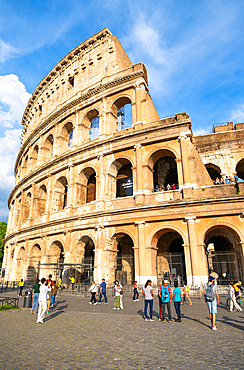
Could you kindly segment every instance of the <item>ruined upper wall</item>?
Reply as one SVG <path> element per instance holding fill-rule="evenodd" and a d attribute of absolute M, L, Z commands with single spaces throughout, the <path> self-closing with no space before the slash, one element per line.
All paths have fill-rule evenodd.
<path fill-rule="evenodd" d="M 221 150 L 230 149 L 228 148 L 234 149 L 243 148 L 244 136 L 244 131 L 243 129 L 240 129 L 236 130 L 222 132 L 218 132 L 209 134 L 194 136 L 194 142 L 199 153 L 202 153 L 210 151 Z"/>
<path fill-rule="evenodd" d="M 33 93 L 29 101 L 23 116 L 22 122 L 23 126 L 22 143 L 28 135 L 25 135 L 32 131 L 49 116 L 54 112 L 58 110 L 65 104 L 77 97 L 115 79 L 123 74 L 126 75 L 132 64 L 117 38 L 106 28 L 104 29 L 79 45 L 63 58 L 44 78 L 39 84 Z M 145 77 L 146 75 L 146 69 L 144 68 Z"/>

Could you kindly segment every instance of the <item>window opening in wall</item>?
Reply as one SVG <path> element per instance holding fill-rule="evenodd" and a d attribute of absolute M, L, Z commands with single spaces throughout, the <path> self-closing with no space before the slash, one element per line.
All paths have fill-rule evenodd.
<path fill-rule="evenodd" d="M 90 177 L 88 181 L 87 188 L 87 198 L 86 203 L 89 203 L 95 200 L 96 200 L 96 180 L 95 173 L 93 173 Z"/>
<path fill-rule="evenodd" d="M 124 128 L 125 120 L 125 108 L 124 106 L 120 108 L 117 113 L 117 130 L 120 130 Z"/>
<path fill-rule="evenodd" d="M 68 185 L 65 185 L 64 198 L 63 205 L 63 209 L 67 206 L 67 202 L 68 190 Z"/>
<path fill-rule="evenodd" d="M 39 115 L 43 114 L 42 113 L 42 105 L 39 105 Z"/>
<path fill-rule="evenodd" d="M 90 141 L 99 137 L 99 117 L 98 116 L 94 117 L 91 121 L 90 128 L 90 133 L 89 131 L 90 136 L 89 141 Z"/>
<path fill-rule="evenodd" d="M 177 166 L 176 162 L 174 158 L 169 156 L 164 156 L 157 160 L 153 168 L 154 187 L 154 191 L 161 191 L 174 190 L 179 188 L 178 181 Z"/>
<path fill-rule="evenodd" d="M 132 108 L 131 104 L 124 104 L 117 112 L 117 131 L 122 130 L 127 128 L 132 127 Z"/>
<path fill-rule="evenodd" d="M 74 85 L 74 76 L 71 76 L 71 78 L 70 76 L 68 80 L 70 85 L 72 88 Z"/>
<path fill-rule="evenodd" d="M 68 143 L 68 147 L 72 147 L 73 133 L 73 129 L 72 129 L 69 135 Z"/>
<path fill-rule="evenodd" d="M 132 174 L 131 163 L 130 163 L 123 165 L 118 172 L 117 177 L 117 192 L 116 197 L 121 197 L 132 196 L 133 194 L 133 179 Z"/>

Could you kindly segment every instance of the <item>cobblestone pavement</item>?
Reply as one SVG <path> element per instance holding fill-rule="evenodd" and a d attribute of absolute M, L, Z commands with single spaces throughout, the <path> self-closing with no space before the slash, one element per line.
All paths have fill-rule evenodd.
<path fill-rule="evenodd" d="M 244 313 L 229 313 L 225 306 L 226 296 L 222 297 L 218 315 L 217 332 L 211 331 L 207 308 L 203 300 L 193 300 L 193 306 L 182 305 L 183 318 L 181 323 L 173 322 L 159 322 L 157 318 L 158 312 L 158 298 L 154 299 L 154 322 L 145 322 L 142 317 L 143 313 L 143 301 L 135 302 L 128 298 L 124 297 L 124 310 L 113 310 L 113 299 L 111 298 L 108 305 L 103 304 L 94 306 L 88 305 L 88 299 L 76 297 L 63 296 L 57 298 L 55 308 L 46 316 L 44 324 L 36 324 L 36 315 L 31 315 L 29 309 L 4 312 L 0 312 L 0 365 L 2 369 L 129 369 L 227 369 L 244 369 L 244 348 L 243 344 L 244 332 Z M 174 319 L 176 313 L 172 310 Z M 23 302 L 21 298 L 20 307 Z"/>

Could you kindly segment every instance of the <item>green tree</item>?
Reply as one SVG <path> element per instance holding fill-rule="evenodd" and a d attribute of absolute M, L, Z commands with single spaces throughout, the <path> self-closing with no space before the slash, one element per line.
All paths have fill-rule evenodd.
<path fill-rule="evenodd" d="M 5 237 L 7 229 L 7 223 L 5 221 L 1 221 L 3 222 L 0 222 L 0 267 L 2 266 L 3 254 L 4 254 L 3 251 L 3 240 Z"/>

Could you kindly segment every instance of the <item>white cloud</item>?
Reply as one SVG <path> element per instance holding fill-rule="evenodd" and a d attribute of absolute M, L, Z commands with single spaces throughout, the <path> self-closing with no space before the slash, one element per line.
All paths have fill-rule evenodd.
<path fill-rule="evenodd" d="M 237 108 L 233 110 L 232 109 L 231 116 L 231 120 L 235 122 L 244 122 L 244 103 L 242 104 Z"/>
<path fill-rule="evenodd" d="M 0 76 L 0 118 L 1 126 L 12 128 L 15 123 L 20 123 L 25 107 L 31 95 L 27 92 L 23 83 L 19 81 L 19 77 L 13 74 L 8 75 L 4 75 Z"/>
<path fill-rule="evenodd" d="M 18 54 L 18 50 L 12 46 L 6 43 L 2 40 L 0 38 L 0 62 L 4 62 L 10 58 Z"/>

